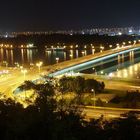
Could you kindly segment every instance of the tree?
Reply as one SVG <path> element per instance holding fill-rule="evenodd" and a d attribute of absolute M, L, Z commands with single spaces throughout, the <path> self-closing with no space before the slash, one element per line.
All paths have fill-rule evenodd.
<path fill-rule="evenodd" d="M 27 90 L 34 89 L 35 88 L 35 84 L 31 81 L 24 81 L 24 82 L 21 86 L 17 87 L 20 88 L 22 90 Z"/>
<path fill-rule="evenodd" d="M 126 118 L 121 119 L 123 118 L 116 119 L 106 123 L 105 128 L 105 133 L 106 137 L 108 137 L 112 140 L 130 140 L 128 139 L 132 140 L 130 139 L 138 140 L 140 135 L 139 130 L 140 132 L 140 122 L 135 115 L 136 114 L 131 113 L 127 113 L 129 114 L 126 114 Z"/>
<path fill-rule="evenodd" d="M 84 91 L 84 85 L 85 79 L 82 77 L 79 76 L 75 77 L 75 78 L 73 82 L 73 90 L 77 95 L 81 96 L 81 95 Z"/>
<path fill-rule="evenodd" d="M 94 79 L 89 79 L 85 80 L 85 87 L 84 91 L 87 92 L 91 93 L 92 91 L 90 90 L 94 89 L 95 92 L 101 92 L 104 88 L 105 87 L 104 82 L 101 83 Z"/>

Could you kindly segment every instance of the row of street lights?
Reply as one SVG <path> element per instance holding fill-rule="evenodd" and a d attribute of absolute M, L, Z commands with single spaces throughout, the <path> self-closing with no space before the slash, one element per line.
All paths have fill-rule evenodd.
<path fill-rule="evenodd" d="M 24 77 L 24 82 L 26 79 L 26 75 L 28 71 L 26 70 L 28 69 L 24 69 L 23 66 L 20 66 L 21 72 L 22 72 Z M 39 71 L 39 75 L 40 75 L 41 69 L 42 64 L 43 66 L 43 62 L 39 61 L 41 62 L 36 63 L 36 67 L 37 66 Z M 25 91 L 25 100 L 26 98 L 26 89 Z"/>
<path fill-rule="evenodd" d="M 35 65 L 38 67 L 39 71 L 39 75 L 40 75 L 41 67 L 43 64 L 43 62 L 41 61 Z"/>
<path fill-rule="evenodd" d="M 28 69 L 24 69 L 23 66 L 20 66 L 21 72 L 23 73 L 24 77 L 24 82 L 26 79 L 26 75 L 28 71 L 26 70 Z M 41 61 L 37 63 L 36 64 L 37 68 L 38 66 L 39 76 L 41 72 L 41 67 L 43 64 L 43 62 Z"/>

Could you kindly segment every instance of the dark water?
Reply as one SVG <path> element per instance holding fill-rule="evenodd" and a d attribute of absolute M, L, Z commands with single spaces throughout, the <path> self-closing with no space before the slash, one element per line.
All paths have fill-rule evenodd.
<path fill-rule="evenodd" d="M 45 65 L 48 65 L 57 63 L 57 59 L 59 63 L 63 61 L 72 59 L 80 57 L 91 54 L 94 54 L 94 49 L 84 50 L 69 50 L 65 51 L 61 50 L 57 51 L 47 51 L 44 49 L 45 50 L 31 49 L 6 49 L 0 48 L 0 62 L 1 64 L 6 61 L 8 64 L 8 66 L 15 66 L 15 63 L 19 63 L 19 65 L 28 66 L 31 64 L 34 64 L 38 62 L 39 61 L 43 61 L 44 66 Z"/>

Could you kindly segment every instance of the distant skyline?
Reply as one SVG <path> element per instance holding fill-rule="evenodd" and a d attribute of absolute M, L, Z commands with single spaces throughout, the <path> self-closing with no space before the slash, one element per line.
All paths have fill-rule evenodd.
<path fill-rule="evenodd" d="M 140 17 L 139 19 L 140 8 L 139 10 L 140 1 L 136 0 L 16 0 L 10 1 L 12 0 L 7 0 L 5 1 L 1 1 L 0 16 L 0 32 L 26 31 L 33 31 L 64 30 L 68 30 L 72 29 L 76 30 L 90 28 L 100 28 L 109 27 L 107 28 L 116 27 L 121 27 L 140 26 Z"/>

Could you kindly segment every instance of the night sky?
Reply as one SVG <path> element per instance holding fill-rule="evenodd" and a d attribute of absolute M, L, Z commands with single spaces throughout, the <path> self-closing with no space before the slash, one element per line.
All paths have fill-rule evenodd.
<path fill-rule="evenodd" d="M 0 9 L 0 31 L 8 31 L 6 32 L 15 31 L 28 31 L 26 30 L 35 31 L 48 30 L 79 29 L 85 28 L 106 27 L 115 27 L 136 26 L 140 25 L 140 0 L 1 0 Z"/>

